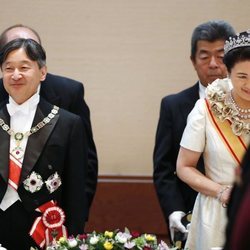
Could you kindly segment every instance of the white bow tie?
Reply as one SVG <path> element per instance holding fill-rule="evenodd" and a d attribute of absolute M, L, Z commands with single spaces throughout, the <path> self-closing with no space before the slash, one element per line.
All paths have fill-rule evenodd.
<path fill-rule="evenodd" d="M 14 103 L 10 103 L 6 105 L 10 116 L 13 116 L 15 113 L 20 112 L 26 115 L 29 114 L 30 106 L 29 108 L 29 104 L 27 101 L 26 103 L 19 105 L 18 105 Z"/>

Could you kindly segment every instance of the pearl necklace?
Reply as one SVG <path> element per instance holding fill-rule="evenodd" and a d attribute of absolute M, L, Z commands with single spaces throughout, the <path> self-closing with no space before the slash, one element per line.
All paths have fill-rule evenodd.
<path fill-rule="evenodd" d="M 250 108 L 248 109 L 243 109 L 238 106 L 233 98 L 232 93 L 232 91 L 230 91 L 230 98 L 233 104 L 239 113 L 240 114 L 237 114 L 238 117 L 245 120 L 250 119 Z"/>
<path fill-rule="evenodd" d="M 17 159 L 21 159 L 24 155 L 24 151 L 23 149 L 20 145 L 22 141 L 25 136 L 28 137 L 38 131 L 51 121 L 55 116 L 58 113 L 59 107 L 55 106 L 54 105 L 51 111 L 43 120 L 38 123 L 28 131 L 24 132 L 25 133 L 19 132 L 14 132 L 14 130 L 9 127 L 10 126 L 6 124 L 3 119 L 0 118 L 0 125 L 4 131 L 5 131 L 11 136 L 13 136 L 16 144 L 16 146 L 11 152 Z"/>

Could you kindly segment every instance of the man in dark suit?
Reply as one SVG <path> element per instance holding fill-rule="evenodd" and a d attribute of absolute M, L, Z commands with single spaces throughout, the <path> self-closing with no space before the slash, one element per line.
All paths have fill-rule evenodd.
<path fill-rule="evenodd" d="M 225 65 L 223 63 L 224 43 L 227 38 L 235 33 L 232 27 L 224 21 L 219 20 L 215 20 L 200 24 L 194 29 L 191 41 L 191 60 L 199 80 L 195 85 L 176 94 L 170 95 L 163 98 L 161 103 L 160 116 L 156 136 L 155 146 L 153 155 L 154 167 L 153 177 L 156 190 L 160 204 L 170 231 L 171 240 L 174 241 L 174 236 L 175 232 L 187 233 L 187 229 L 183 224 L 182 219 L 186 213 L 192 210 L 197 193 L 180 180 L 176 174 L 176 162 L 179 149 L 179 145 L 186 123 L 187 117 L 197 100 L 205 97 L 205 87 L 216 79 L 226 77 L 227 74 Z M 200 159 L 199 164 L 200 169 L 204 168 L 202 159 Z"/>
<path fill-rule="evenodd" d="M 250 187 L 249 182 L 250 184 L 250 178 L 248 178 L 248 186 L 245 191 L 241 201 L 240 204 L 239 208 L 236 215 L 235 222 L 233 225 L 232 232 L 230 240 L 228 241 L 231 243 L 226 246 L 229 248 L 225 248 L 223 249 L 238 250 L 245 250 L 250 248 L 250 236 L 249 238 L 250 232 L 250 212 L 249 214 L 250 206 Z"/>
<path fill-rule="evenodd" d="M 86 196 L 85 192 L 87 163 L 87 141 L 83 124 L 80 117 L 49 103 L 40 96 L 38 91 L 40 84 L 46 77 L 46 55 L 41 45 L 31 39 L 18 38 L 8 43 L 2 50 L 0 56 L 0 62 L 3 78 L 4 87 L 10 97 L 0 105 L 0 184 L 0 242 L 9 250 L 28 249 L 32 246 L 41 247 L 47 242 L 52 241 L 53 237 L 59 237 L 65 234 L 65 224 L 69 235 L 83 234 L 86 215 Z"/>
<path fill-rule="evenodd" d="M 235 180 L 236 180 L 232 191 L 227 210 L 228 220 L 226 231 L 226 242 L 223 250 L 244 250 L 250 248 L 250 212 L 249 214 L 250 208 L 250 147 L 249 147 L 243 159 L 242 164 L 236 171 L 236 176 Z"/>
<path fill-rule="evenodd" d="M 90 112 L 88 107 L 84 99 L 84 89 L 83 84 L 77 81 L 64 77 L 48 73 L 45 80 L 41 86 L 40 95 L 46 100 L 51 103 L 69 111 L 80 116 L 83 122 L 86 133 L 88 145 L 88 162 L 86 191 L 87 195 L 88 205 L 89 210 L 95 194 L 97 184 L 98 168 L 98 163 L 97 154 L 92 132 L 90 117 Z M 0 36 L 0 49 L 8 42 L 16 38 L 30 38 L 36 41 L 41 45 L 41 40 L 39 35 L 36 31 L 29 27 L 19 24 L 10 27 L 5 30 Z M 0 79 L 0 102 L 8 98 L 8 95 L 3 86 L 2 79 Z M 89 211 L 87 215 L 88 218 Z"/>

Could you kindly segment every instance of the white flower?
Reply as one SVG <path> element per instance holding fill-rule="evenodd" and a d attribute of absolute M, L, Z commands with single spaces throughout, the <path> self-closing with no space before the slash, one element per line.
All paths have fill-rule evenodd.
<path fill-rule="evenodd" d="M 126 242 L 124 245 L 124 247 L 128 249 L 132 249 L 135 245 L 135 244 L 134 240 L 133 242 Z"/>
<path fill-rule="evenodd" d="M 88 245 L 86 244 L 81 244 L 83 245 L 79 246 L 80 250 L 88 250 Z"/>
<path fill-rule="evenodd" d="M 162 240 L 158 246 L 158 250 L 170 250 L 167 244 L 163 241 Z"/>
<path fill-rule="evenodd" d="M 24 188 L 28 191 L 32 193 L 39 191 L 42 187 L 43 185 L 43 181 L 41 175 L 40 175 L 37 173 L 33 171 L 24 181 L 23 184 L 24 184 Z"/>
<path fill-rule="evenodd" d="M 123 244 L 127 242 L 132 236 L 131 235 L 126 233 L 118 232 L 116 236 L 115 237 L 115 238 L 118 242 Z"/>
<path fill-rule="evenodd" d="M 56 250 L 57 249 L 56 246 L 49 246 L 45 249 L 48 250 Z M 32 250 L 36 250 L 33 248 L 29 249 Z M 1 250 L 1 249 L 0 248 L 0 250 Z"/>
<path fill-rule="evenodd" d="M 58 188 L 61 184 L 61 179 L 57 172 L 56 172 L 53 174 L 45 181 L 47 189 L 48 189 L 50 193 L 51 193 L 58 189 Z"/>
<path fill-rule="evenodd" d="M 90 244 L 93 245 L 97 244 L 99 240 L 99 237 L 95 235 L 91 237 L 90 240 Z"/>
<path fill-rule="evenodd" d="M 70 248 L 71 247 L 72 248 L 77 246 L 77 240 L 74 238 L 69 238 L 68 243 Z"/>

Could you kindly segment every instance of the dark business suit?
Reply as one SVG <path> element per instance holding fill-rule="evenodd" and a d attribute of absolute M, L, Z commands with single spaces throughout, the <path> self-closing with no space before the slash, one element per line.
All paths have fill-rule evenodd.
<path fill-rule="evenodd" d="M 250 212 L 249 214 L 250 206 L 250 180 L 248 177 L 248 184 L 246 189 L 244 190 L 241 202 L 239 203 L 239 207 L 236 214 L 235 215 L 235 220 L 232 228 L 232 232 L 230 236 L 229 243 L 225 249 L 236 250 L 245 250 L 250 248 Z"/>
<path fill-rule="evenodd" d="M 241 168 L 242 172 L 240 178 L 240 183 L 239 181 L 235 183 L 233 188 L 228 206 L 228 210 L 227 212 L 228 218 L 228 222 L 226 230 L 226 242 L 224 248 L 226 250 L 241 250 L 250 248 L 250 218 L 249 214 L 250 206 L 250 147 L 249 147 L 243 159 Z"/>
<path fill-rule="evenodd" d="M 90 208 L 96 189 L 97 184 L 98 166 L 97 154 L 92 132 L 90 117 L 90 112 L 88 107 L 84 99 L 84 89 L 81 83 L 71 79 L 47 73 L 46 80 L 41 83 L 40 95 L 46 100 L 50 103 L 56 105 L 61 108 L 65 109 L 80 116 L 83 122 L 86 133 L 87 140 L 88 144 L 88 163 L 86 191 L 87 192 L 88 206 Z M 0 103 L 9 97 L 3 86 L 2 78 L 0 81 Z M 88 212 L 87 215 L 88 218 Z"/>
<path fill-rule="evenodd" d="M 154 163 L 154 172 L 153 174 L 155 186 L 159 201 L 167 223 L 168 223 L 168 218 L 171 213 L 175 211 L 182 211 L 187 212 L 193 209 L 193 207 L 197 192 L 192 189 L 178 178 L 176 174 L 176 162 L 180 146 L 180 141 L 186 125 L 187 116 L 191 111 L 199 97 L 199 85 L 197 82 L 195 85 L 176 94 L 170 95 L 163 98 L 161 103 L 160 116 L 156 136 L 153 159 Z M 203 162 L 198 164 L 203 166 Z"/>
<path fill-rule="evenodd" d="M 30 246 L 34 244 L 31 238 L 28 234 L 35 219 L 39 213 L 33 211 L 43 204 L 51 200 L 56 201 L 58 206 L 64 210 L 66 216 L 66 220 L 65 224 L 68 229 L 69 235 L 83 233 L 85 220 L 87 211 L 86 204 L 87 203 L 85 191 L 87 166 L 87 144 L 84 129 L 80 117 L 64 110 L 60 109 L 58 114 L 47 124 L 37 132 L 29 136 L 23 162 L 19 184 L 17 191 L 22 202 L 18 201 L 5 211 L 0 210 L 0 242 L 9 250 L 28 250 Z M 10 135 L 0 127 L 0 203 L 6 191 L 9 173 L 9 153 Z M 44 181 L 57 172 L 61 179 L 62 184 L 54 192 L 50 193 L 44 183 L 41 190 L 34 193 L 28 191 L 24 188 L 23 181 L 34 171 L 40 175 Z M 35 116 L 32 127 L 42 120 L 50 113 L 53 106 L 41 98 Z M 5 105 L 0 108 L 0 117 L 9 125 L 10 118 Z"/>

